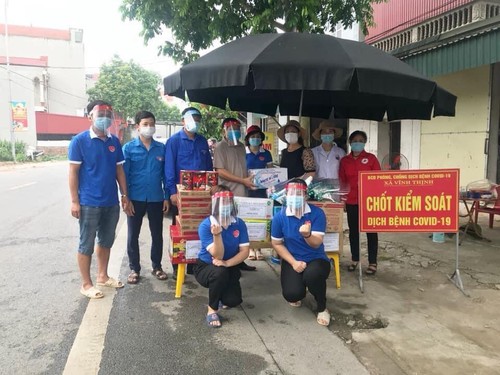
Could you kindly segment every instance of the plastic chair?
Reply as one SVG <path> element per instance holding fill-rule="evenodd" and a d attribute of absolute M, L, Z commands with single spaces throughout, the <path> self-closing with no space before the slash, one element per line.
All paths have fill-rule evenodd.
<path fill-rule="evenodd" d="M 340 273 L 339 256 L 339 252 L 327 252 L 327 256 L 333 261 L 334 265 L 334 270 L 335 274 L 336 284 L 337 289 L 340 289 L 341 285 L 340 280 Z"/>
<path fill-rule="evenodd" d="M 480 206 L 476 208 L 475 213 L 475 222 L 477 225 L 478 218 L 478 214 L 481 212 L 490 214 L 489 215 L 489 228 L 493 228 L 493 225 L 494 215 L 500 215 L 500 185 L 497 185 L 495 189 L 496 189 L 497 194 L 497 198 L 493 206 L 489 207 L 486 202 L 485 206 Z"/>

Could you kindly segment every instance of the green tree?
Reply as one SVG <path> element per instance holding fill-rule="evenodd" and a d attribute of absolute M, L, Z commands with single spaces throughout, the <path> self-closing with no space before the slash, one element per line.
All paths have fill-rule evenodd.
<path fill-rule="evenodd" d="M 190 105 L 200 110 L 202 117 L 202 126 L 200 130 L 199 129 L 199 134 L 203 135 L 207 139 L 211 138 L 215 138 L 218 140 L 222 140 L 222 128 L 221 124 L 223 119 L 228 117 L 232 117 L 237 118 L 238 112 L 227 110 L 229 109 L 224 110 L 216 107 L 195 103 L 191 103 Z"/>
<path fill-rule="evenodd" d="M 161 101 L 155 111 L 153 112 L 157 121 L 180 121 L 181 117 L 181 113 L 179 109 L 175 106 L 168 105 Z"/>
<path fill-rule="evenodd" d="M 166 28 L 173 32 L 174 42 L 167 41 L 160 49 L 161 53 L 171 56 L 175 61 L 186 63 L 192 61 L 198 56 L 198 52 L 208 48 L 217 40 L 223 43 L 253 33 L 285 31 L 324 33 L 333 31 L 339 22 L 347 28 L 357 21 L 365 33 L 368 26 L 373 25 L 373 17 L 372 4 L 383 2 L 388 0 L 210 0 L 122 0 L 121 11 L 124 19 L 141 21 L 143 29 L 142 34 L 146 42 L 158 35 Z"/>
<path fill-rule="evenodd" d="M 138 111 L 143 110 L 154 112 L 163 104 L 160 98 L 159 89 L 161 81 L 159 75 L 153 72 L 147 70 L 132 61 L 128 62 L 123 61 L 118 56 L 114 56 L 111 62 L 103 65 L 100 69 L 99 78 L 95 86 L 87 91 L 90 100 L 100 99 L 110 102 L 113 106 L 114 110 L 118 113 L 125 119 L 133 119 Z"/>

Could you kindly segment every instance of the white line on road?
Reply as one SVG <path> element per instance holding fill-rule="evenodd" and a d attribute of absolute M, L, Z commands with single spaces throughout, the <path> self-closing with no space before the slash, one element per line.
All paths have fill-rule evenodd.
<path fill-rule="evenodd" d="M 85 375 L 98 374 L 102 357 L 102 352 L 112 306 L 114 298 L 117 293 L 115 290 L 106 287 L 100 288 L 106 296 L 102 299 L 90 300 L 80 326 L 66 363 L 63 375 Z M 122 225 L 111 251 L 108 272 L 111 277 L 118 278 L 123 258 L 125 254 L 126 245 L 127 225 Z"/>
<path fill-rule="evenodd" d="M 21 188 L 33 185 L 37 183 L 38 182 L 32 182 L 28 183 L 20 185 L 15 186 L 8 189 L 6 190 L 9 191 L 16 190 Z"/>

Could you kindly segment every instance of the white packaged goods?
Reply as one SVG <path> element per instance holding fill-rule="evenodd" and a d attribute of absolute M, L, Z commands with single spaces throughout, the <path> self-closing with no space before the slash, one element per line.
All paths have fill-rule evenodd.
<path fill-rule="evenodd" d="M 238 212 L 238 217 L 244 219 L 271 219 L 273 211 L 273 199 L 259 198 L 234 197 L 234 201 L 236 205 Z"/>
<path fill-rule="evenodd" d="M 253 181 L 255 185 L 259 188 L 268 188 L 275 185 L 288 179 L 287 168 L 268 168 L 264 169 L 250 169 L 248 174 L 254 176 Z"/>
<path fill-rule="evenodd" d="M 255 220 L 249 219 L 244 221 L 246 225 L 250 241 L 259 242 L 266 242 L 270 241 L 270 220 Z"/>

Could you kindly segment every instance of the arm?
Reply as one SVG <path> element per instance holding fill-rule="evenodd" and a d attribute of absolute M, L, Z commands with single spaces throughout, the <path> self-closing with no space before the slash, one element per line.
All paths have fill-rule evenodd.
<path fill-rule="evenodd" d="M 248 257 L 249 253 L 249 246 L 247 245 L 245 246 L 240 246 L 239 248 L 239 252 L 232 258 L 226 261 L 226 267 L 230 267 L 235 266 L 241 263 Z"/>
<path fill-rule="evenodd" d="M 245 224 L 238 218 L 238 225 L 240 234 L 239 237 L 239 242 L 238 253 L 228 260 L 214 259 L 212 263 L 216 266 L 232 267 L 237 265 L 241 263 L 248 257 L 249 251 L 249 241 L 247 228 Z"/>
<path fill-rule="evenodd" d="M 218 172 L 220 177 L 228 181 L 239 183 L 247 187 L 248 188 L 253 188 L 257 187 L 253 184 L 253 177 L 249 176 L 245 178 L 238 177 L 231 173 L 227 170 L 223 168 L 216 168 L 217 172 Z"/>
<path fill-rule="evenodd" d="M 176 150 L 174 150 L 174 144 L 175 139 L 170 138 L 166 143 L 165 154 L 165 168 L 164 166 L 165 174 L 164 181 L 165 191 L 165 195 L 169 197 L 173 205 L 177 205 L 177 199 L 176 176 L 175 168 L 177 159 L 176 156 Z"/>
<path fill-rule="evenodd" d="M 323 242 L 324 233 L 314 232 L 311 231 L 311 225 L 309 224 L 303 224 L 299 229 L 300 234 L 302 235 L 306 243 L 313 248 L 319 248 Z"/>
<path fill-rule="evenodd" d="M 80 205 L 78 193 L 79 181 L 79 174 L 80 164 L 70 163 L 69 170 L 69 185 L 71 201 L 71 213 L 73 217 L 79 219 L 80 215 Z"/>
<path fill-rule="evenodd" d="M 306 263 L 301 261 L 297 261 L 284 245 L 282 240 L 280 240 L 272 239 L 272 245 L 275 250 L 281 258 L 291 265 L 296 272 L 300 273 L 304 271 L 307 265 Z"/>
<path fill-rule="evenodd" d="M 222 259 L 224 255 L 224 246 L 221 235 L 222 229 L 220 225 L 213 224 L 210 226 L 210 230 L 213 237 L 213 243 L 207 247 L 207 250 L 212 256 L 215 260 L 222 260 Z"/>
<path fill-rule="evenodd" d="M 303 165 L 305 172 L 305 173 L 302 178 L 306 179 L 311 176 L 312 177 L 316 176 L 315 175 L 316 170 L 316 166 L 313 153 L 311 149 L 309 148 L 304 149 L 302 156 L 303 164 Z"/>
<path fill-rule="evenodd" d="M 116 177 L 122 197 L 121 198 L 122 209 L 127 215 L 132 216 L 134 212 L 133 211 L 133 207 L 131 203 L 128 198 L 128 192 L 126 182 L 126 178 L 123 166 L 123 164 L 117 164 L 116 169 Z"/>

